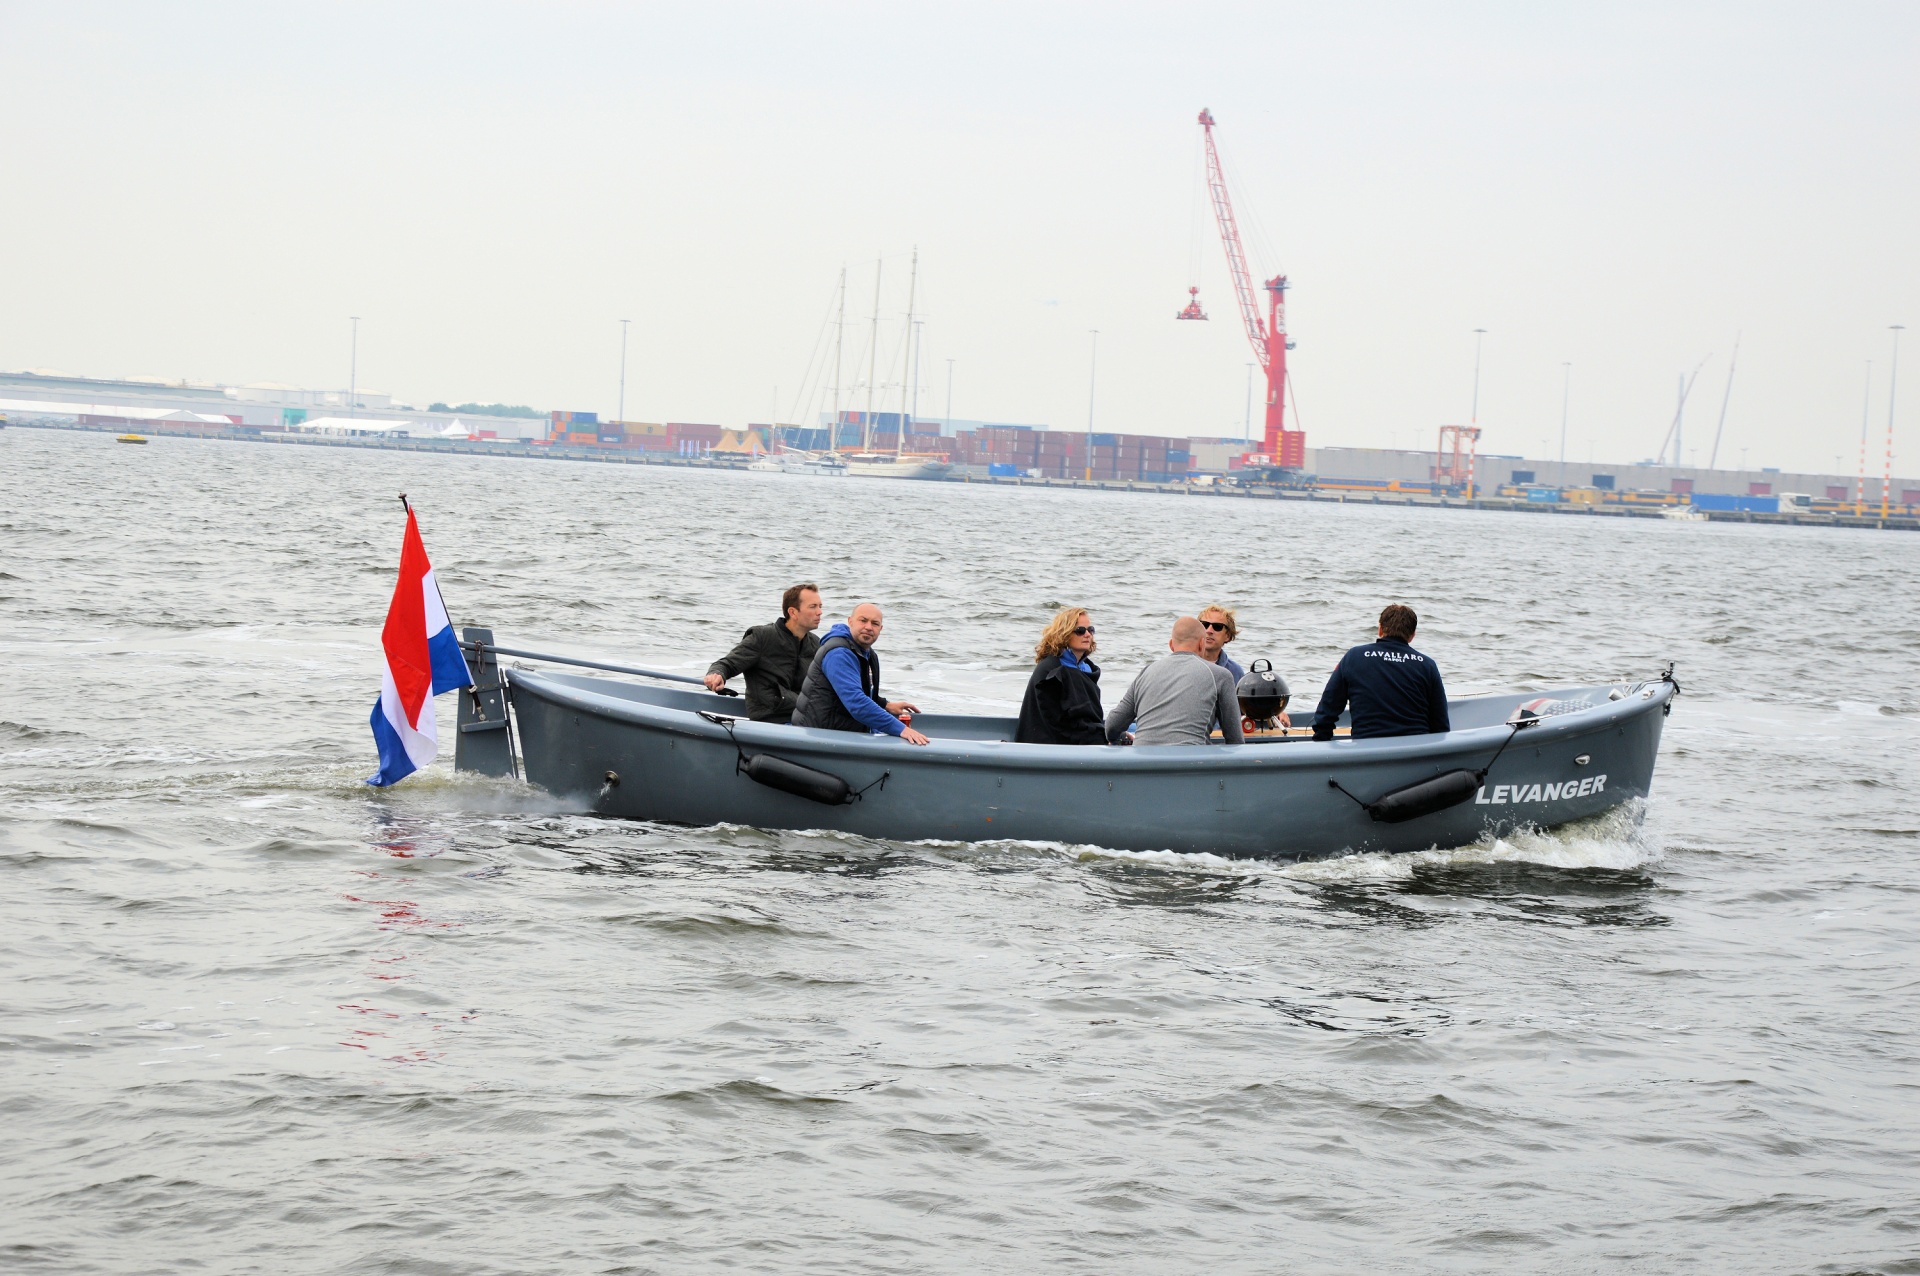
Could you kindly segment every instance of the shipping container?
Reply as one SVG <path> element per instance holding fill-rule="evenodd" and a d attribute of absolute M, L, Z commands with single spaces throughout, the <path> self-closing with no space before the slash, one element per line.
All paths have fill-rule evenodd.
<path fill-rule="evenodd" d="M 1779 499 L 1772 496 L 1745 496 L 1696 492 L 1691 494 L 1691 502 L 1694 507 L 1702 510 L 1724 512 L 1754 512 L 1777 513 L 1779 509 Z"/>

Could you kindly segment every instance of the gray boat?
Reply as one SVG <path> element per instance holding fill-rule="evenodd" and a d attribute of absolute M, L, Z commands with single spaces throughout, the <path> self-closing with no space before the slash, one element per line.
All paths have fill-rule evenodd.
<path fill-rule="evenodd" d="M 1080 747 L 1013 744 L 1015 718 L 923 714 L 913 722 L 932 742 L 919 748 L 893 738 L 751 722 L 720 695 L 601 676 L 501 666 L 498 656 L 513 655 L 693 684 L 687 677 L 495 646 L 488 630 L 467 629 L 464 644 L 477 688 L 462 693 L 456 767 L 498 775 L 514 775 L 607 815 L 696 826 L 735 824 L 771 829 L 830 829 L 887 840 L 960 842 L 1018 840 L 1287 860 L 1457 847 L 1524 827 L 1549 828 L 1598 815 L 1648 795 L 1665 715 L 1678 689 L 1670 669 L 1655 679 L 1450 700 L 1452 732 L 1414 737 L 1317 742 L 1302 734 L 1257 738 L 1242 746 Z"/>

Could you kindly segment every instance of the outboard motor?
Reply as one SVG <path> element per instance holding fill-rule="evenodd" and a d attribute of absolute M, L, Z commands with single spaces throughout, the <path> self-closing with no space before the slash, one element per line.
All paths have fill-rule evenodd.
<path fill-rule="evenodd" d="M 1243 717 L 1254 729 L 1274 729 L 1277 719 L 1290 702 L 1290 689 L 1284 679 L 1273 671 L 1270 661 L 1257 658 L 1236 685 L 1236 693 Z"/>

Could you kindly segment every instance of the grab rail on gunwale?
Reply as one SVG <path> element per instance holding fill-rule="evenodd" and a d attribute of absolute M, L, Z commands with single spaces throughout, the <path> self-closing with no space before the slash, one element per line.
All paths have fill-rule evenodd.
<path fill-rule="evenodd" d="M 492 644 L 475 643 L 462 640 L 459 644 L 463 650 L 473 651 L 486 650 L 499 654 L 596 669 L 705 687 L 703 678 L 608 662 L 585 659 Z M 740 693 L 729 688 L 720 693 L 736 696 Z"/>

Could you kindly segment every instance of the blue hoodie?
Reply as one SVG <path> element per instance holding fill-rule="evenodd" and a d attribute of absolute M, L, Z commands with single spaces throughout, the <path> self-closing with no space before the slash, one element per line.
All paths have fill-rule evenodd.
<path fill-rule="evenodd" d="M 822 656 L 822 670 L 846 710 L 851 716 L 874 732 L 898 736 L 905 730 L 904 724 L 883 706 L 864 693 L 860 675 L 860 663 L 865 659 L 864 650 L 856 644 L 850 647 L 835 648 Z M 847 624 L 838 623 L 831 628 L 823 642 L 839 637 L 852 638 Z"/>

